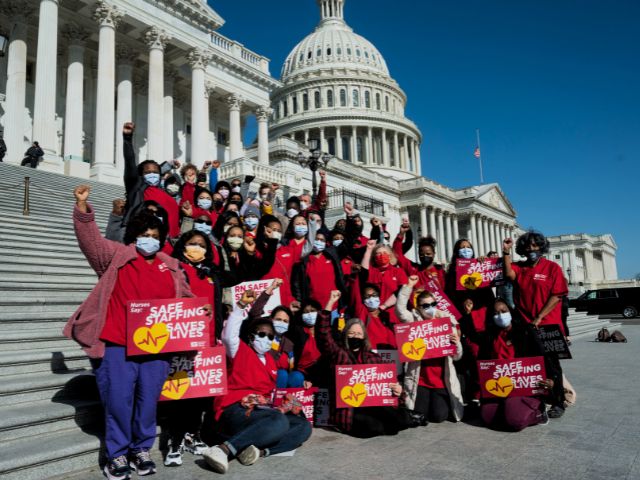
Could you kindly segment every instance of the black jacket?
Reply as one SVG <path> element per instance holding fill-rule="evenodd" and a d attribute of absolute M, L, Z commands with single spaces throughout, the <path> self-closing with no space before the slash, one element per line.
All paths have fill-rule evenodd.
<path fill-rule="evenodd" d="M 40 147 L 32 146 L 25 152 L 25 156 L 28 157 L 33 157 L 38 158 L 44 156 L 44 152 L 43 151 Z"/>

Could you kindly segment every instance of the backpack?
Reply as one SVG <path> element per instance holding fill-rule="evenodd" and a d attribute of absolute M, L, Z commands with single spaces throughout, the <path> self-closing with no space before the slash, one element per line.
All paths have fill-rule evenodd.
<path fill-rule="evenodd" d="M 611 335 L 608 330 L 608 329 L 603 327 L 598 333 L 597 336 L 596 341 L 601 342 L 610 342 L 611 340 Z"/>
<path fill-rule="evenodd" d="M 611 334 L 610 339 L 610 341 L 616 343 L 627 343 L 627 339 L 623 334 L 623 333 L 618 330 L 616 330 Z"/>

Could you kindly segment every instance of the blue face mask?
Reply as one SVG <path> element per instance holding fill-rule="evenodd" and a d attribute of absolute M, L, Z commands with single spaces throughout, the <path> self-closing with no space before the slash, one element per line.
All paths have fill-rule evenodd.
<path fill-rule="evenodd" d="M 315 325 L 317 317 L 317 313 L 318 312 L 314 311 L 313 312 L 309 312 L 305 313 L 302 314 L 302 319 L 305 324 L 306 325 L 310 327 Z"/>
<path fill-rule="evenodd" d="M 155 254 L 160 248 L 160 240 L 150 237 L 138 237 L 136 240 L 136 250 L 144 256 L 151 256 Z"/>
<path fill-rule="evenodd" d="M 212 226 L 205 223 L 201 223 L 195 222 L 193 226 L 193 230 L 201 232 L 208 236 L 210 235 L 212 230 Z"/>
<path fill-rule="evenodd" d="M 343 240 L 341 239 L 335 239 L 337 240 L 333 240 L 332 245 L 337 248 L 338 247 L 343 243 Z"/>
<path fill-rule="evenodd" d="M 306 235 L 308 232 L 308 227 L 305 225 L 295 225 L 294 228 L 294 232 L 297 236 L 301 237 Z"/>
<path fill-rule="evenodd" d="M 473 253 L 474 255 L 473 249 L 466 247 L 464 248 L 459 249 L 458 253 L 460 257 L 461 258 L 465 259 L 469 259 L 473 258 Z"/>
<path fill-rule="evenodd" d="M 499 313 L 496 313 L 493 318 L 496 325 L 500 328 L 506 328 L 511 324 L 512 318 L 511 313 L 509 312 L 503 312 Z"/>
<path fill-rule="evenodd" d="M 197 200 L 198 207 L 199 207 L 205 210 L 209 210 L 211 208 L 212 204 L 212 200 L 207 198 L 202 198 Z"/>
<path fill-rule="evenodd" d="M 257 226 L 259 222 L 259 219 L 255 217 L 248 217 L 244 219 L 244 222 L 246 226 L 247 226 L 249 230 L 254 230 Z"/>
<path fill-rule="evenodd" d="M 157 186 L 160 182 L 160 174 L 158 173 L 148 173 L 143 176 L 144 180 L 148 185 L 153 186 Z"/>
<path fill-rule="evenodd" d="M 275 330 L 278 335 L 282 335 L 288 331 L 289 325 L 288 323 L 280 320 L 273 320 L 273 325 Z"/>
<path fill-rule="evenodd" d="M 321 252 L 325 250 L 326 246 L 326 242 L 321 240 L 315 240 L 313 243 L 313 249 L 317 252 Z"/>
<path fill-rule="evenodd" d="M 534 263 L 538 261 L 541 257 L 542 256 L 540 252 L 536 251 L 532 251 L 527 253 L 527 259 L 532 263 Z"/>
<path fill-rule="evenodd" d="M 263 355 L 270 351 L 272 348 L 273 341 L 267 337 L 263 337 L 255 336 L 254 340 L 252 341 L 252 345 L 254 349 L 259 355 Z"/>

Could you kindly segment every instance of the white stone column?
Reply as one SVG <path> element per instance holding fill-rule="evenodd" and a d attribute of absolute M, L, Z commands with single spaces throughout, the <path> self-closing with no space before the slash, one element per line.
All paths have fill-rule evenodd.
<path fill-rule="evenodd" d="M 64 156 L 65 164 L 70 161 L 85 167 L 83 163 L 84 154 L 83 149 L 83 122 L 84 100 L 84 56 L 85 42 L 89 35 L 88 31 L 72 23 L 68 23 L 62 29 L 62 34 L 68 41 L 68 58 L 64 126 Z M 65 166 L 65 173 L 88 178 L 89 170 L 88 165 L 80 172 L 75 169 L 70 170 Z"/>
<path fill-rule="evenodd" d="M 450 213 L 446 213 L 445 217 L 446 225 L 446 254 L 447 258 L 451 258 L 453 247 L 453 242 L 452 221 Z"/>
<path fill-rule="evenodd" d="M 495 232 L 493 226 L 493 220 L 489 219 L 487 221 L 487 227 L 489 231 L 489 248 L 488 250 L 495 250 L 496 241 Z M 488 251 L 487 252 L 484 253 L 488 253 Z"/>
<path fill-rule="evenodd" d="M 269 165 L 269 149 L 268 126 L 268 120 L 273 111 L 268 105 L 259 107 L 256 111 L 256 116 L 258 124 L 258 163 Z M 324 129 L 321 129 L 320 149 L 323 149 L 324 143 Z"/>
<path fill-rule="evenodd" d="M 336 156 L 340 159 L 344 159 L 342 145 L 341 127 L 340 126 L 336 126 L 336 133 L 335 144 Z"/>
<path fill-rule="evenodd" d="M 367 137 L 366 160 L 366 164 L 369 165 L 373 165 L 375 164 L 373 156 L 373 135 L 372 128 L 373 127 L 369 126 L 367 132 L 368 133 Z"/>
<path fill-rule="evenodd" d="M 115 157 L 116 171 L 123 175 L 124 171 L 123 141 L 121 130 L 124 123 L 133 121 L 133 63 L 138 54 L 125 44 L 120 44 L 116 50 L 117 76 L 117 97 L 116 114 L 115 137 Z"/>
<path fill-rule="evenodd" d="M 357 127 L 353 126 L 352 128 L 351 135 L 351 146 L 350 144 L 351 152 L 351 162 L 354 164 L 358 164 L 357 149 Z"/>
<path fill-rule="evenodd" d="M 429 213 L 429 233 L 436 241 L 437 242 L 438 240 L 438 236 L 436 228 L 436 219 L 435 208 L 433 207 L 428 207 Z M 438 246 L 441 248 L 441 245 Z"/>
<path fill-rule="evenodd" d="M 386 168 L 390 166 L 390 152 L 389 145 L 387 137 L 387 130 L 383 128 L 381 131 L 381 136 L 382 154 L 383 164 Z"/>
<path fill-rule="evenodd" d="M 491 243 L 489 231 L 489 220 L 487 217 L 483 217 L 482 226 L 483 224 L 483 241 L 484 247 L 483 251 L 478 255 L 486 256 L 486 255 L 491 248 Z"/>
<path fill-rule="evenodd" d="M 446 262 L 446 248 L 444 226 L 444 216 L 442 210 L 438 210 L 437 215 L 437 237 L 439 257 L 441 262 Z"/>
<path fill-rule="evenodd" d="M 162 137 L 163 149 L 163 161 L 174 159 L 175 152 L 174 143 L 175 132 L 174 119 L 174 94 L 175 82 L 179 72 L 171 65 L 165 65 L 164 70 L 163 110 L 163 132 Z"/>
<path fill-rule="evenodd" d="M 420 149 L 421 145 L 416 142 L 416 174 L 420 176 L 422 175 L 421 171 L 421 156 Z"/>
<path fill-rule="evenodd" d="M 393 139 L 394 145 L 394 166 L 397 168 L 401 168 L 400 153 L 399 145 L 398 140 L 398 132 L 394 131 Z"/>
<path fill-rule="evenodd" d="M 459 229 L 458 216 L 454 215 L 452 219 L 453 223 L 453 243 L 455 243 L 460 237 L 459 233 Z"/>
<path fill-rule="evenodd" d="M 322 152 L 328 152 L 325 135 L 325 130 L 324 126 L 319 128 L 320 140 L 320 148 Z"/>
<path fill-rule="evenodd" d="M 215 132 L 211 132 L 211 127 L 210 100 L 215 92 L 215 85 L 211 82 L 206 82 L 205 87 L 205 98 L 204 105 L 206 122 L 205 120 L 205 159 L 207 160 L 216 159 L 218 150 L 217 145 L 217 138 L 215 124 L 213 128 Z M 211 141 L 212 137 L 215 141 Z"/>
<path fill-rule="evenodd" d="M 123 15 L 119 9 L 100 0 L 95 8 L 94 18 L 99 24 L 99 40 L 97 86 L 96 91 L 96 113 L 93 162 L 91 175 L 94 180 L 112 183 L 122 183 L 122 176 L 114 169 L 115 101 L 115 30 Z"/>
<path fill-rule="evenodd" d="M 304 143 L 307 147 L 309 145 L 309 141 L 310 133 L 309 129 L 305 129 L 304 132 Z"/>
<path fill-rule="evenodd" d="M 43 170 L 61 172 L 63 171 L 62 163 L 58 155 L 58 143 L 56 127 L 56 99 L 57 59 L 58 55 L 57 46 L 58 22 L 58 0 L 40 0 L 38 30 L 37 54 L 34 104 L 33 113 L 33 130 L 32 141 L 38 141 L 45 154 L 41 167 Z"/>
<path fill-rule="evenodd" d="M 471 232 L 471 237 L 467 239 L 473 244 L 473 246 L 476 250 L 479 248 L 478 235 L 478 230 L 476 220 L 476 216 L 473 212 L 469 216 L 469 220 Z"/>
<path fill-rule="evenodd" d="M 144 32 L 144 40 L 149 49 L 148 90 L 148 98 L 147 143 L 148 144 L 147 157 L 161 163 L 169 159 L 164 157 L 164 122 L 163 118 L 164 114 L 164 49 L 170 37 L 162 30 L 153 25 Z"/>
<path fill-rule="evenodd" d="M 0 12 L 11 20 L 12 28 L 9 38 L 7 65 L 7 73 L 4 127 L 4 139 L 7 146 L 7 152 L 6 161 L 10 163 L 20 163 L 26 150 L 24 141 L 25 129 L 26 68 L 27 64 L 27 28 L 26 19 L 28 15 L 32 14 L 33 10 L 22 1 L 16 0 L 0 4 Z"/>
<path fill-rule="evenodd" d="M 211 58 L 208 53 L 200 49 L 191 49 L 187 56 L 187 58 L 192 70 L 191 103 L 191 163 L 201 168 L 207 159 L 207 145 L 208 119 L 207 111 L 208 109 L 208 102 L 205 96 L 205 70 L 207 65 Z"/>
<path fill-rule="evenodd" d="M 410 148 L 409 147 L 409 143 L 410 139 L 405 134 L 404 136 L 403 146 L 404 154 L 404 163 L 403 168 L 406 172 L 410 170 L 409 152 Z"/>
<path fill-rule="evenodd" d="M 482 215 L 478 215 L 477 220 L 477 243 L 478 244 L 474 245 L 476 256 L 483 255 L 485 250 L 484 235 L 484 223 Z"/>
<path fill-rule="evenodd" d="M 498 222 L 497 221 L 494 223 L 495 239 L 495 250 L 500 254 L 502 246 L 502 242 L 504 239 L 501 235 L 501 230 Z"/>
<path fill-rule="evenodd" d="M 424 238 L 425 237 L 432 232 L 428 232 L 427 221 L 427 208 L 423 206 L 424 207 L 420 207 L 420 222 L 421 234 Z"/>
<path fill-rule="evenodd" d="M 242 141 L 242 134 L 240 117 L 241 115 L 241 108 L 245 100 L 239 94 L 230 94 L 227 99 L 229 107 L 230 146 L 230 160 L 234 160 L 240 158 L 244 155 Z"/>

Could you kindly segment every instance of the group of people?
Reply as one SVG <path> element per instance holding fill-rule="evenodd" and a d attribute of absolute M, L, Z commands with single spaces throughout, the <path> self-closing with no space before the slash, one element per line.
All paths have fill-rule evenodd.
<path fill-rule="evenodd" d="M 28 166 L 32 168 L 36 168 L 44 156 L 44 152 L 37 141 L 34 141 L 29 149 L 25 152 L 23 160 L 21 162 L 21 166 Z M 0 162 L 3 162 L 7 151 L 7 147 L 3 137 L 3 133 L 4 132 L 0 131 Z"/>
<path fill-rule="evenodd" d="M 294 399 L 274 408 L 270 400 L 274 389 L 323 387 L 335 393 L 335 366 L 386 363 L 378 351 L 397 348 L 393 325 L 445 317 L 451 324 L 450 342 L 455 348 L 451 356 L 406 363 L 389 387 L 399 406 L 339 408 L 331 398 L 330 420 L 338 431 L 360 438 L 396 434 L 403 429 L 476 416 L 491 428 L 515 431 L 559 417 L 564 413 L 563 374 L 557 355 L 546 353 L 535 329 L 548 323 L 562 326 L 561 299 L 568 291 L 561 267 L 543 257 L 550 245 L 542 234 L 533 231 L 503 242 L 504 276 L 513 286 L 513 301 L 496 296 L 492 288 L 462 291 L 456 289 L 456 260 L 476 258 L 478 253 L 468 238 L 457 239 L 448 268 L 434 261 L 437 245 L 432 237 L 417 238 L 417 262 L 405 256 L 414 248 L 414 235 L 406 218 L 393 241 L 381 220 L 373 217 L 369 234 L 365 236 L 365 221 L 351 204 L 344 205 L 345 216 L 331 225 L 326 224 L 326 176 L 323 172 L 317 197 L 293 196 L 278 204 L 276 184 L 262 183 L 252 192 L 253 178 L 218 180 L 218 162 L 207 162 L 202 170 L 175 162 L 136 161 L 133 144 L 134 124 L 128 123 L 123 127 L 126 199 L 115 200 L 105 238 L 97 226 L 87 185 L 75 188 L 74 227 L 80 247 L 100 281 L 67 323 L 64 334 L 76 340 L 91 358 L 105 414 L 106 477 L 110 479 L 127 479 L 132 470 L 143 476 L 157 471 L 149 452 L 155 440 L 158 412 L 168 418 L 169 448 L 164 462 L 168 467 L 181 465 L 184 450 L 202 456 L 215 472 L 227 473 L 231 459 L 250 466 L 264 457 L 296 449 L 310 437 L 312 429 Z M 170 369 L 167 355 L 126 356 L 126 307 L 130 301 L 173 299 L 183 297 L 206 297 L 205 311 L 210 319 L 211 344 L 226 347 L 228 393 L 223 396 L 165 402 L 160 413 L 156 403 Z M 544 356 L 546 376 L 538 385 L 545 394 L 490 400 L 481 398 L 476 361 L 486 359 L 510 359 Z M 238 302 L 228 295 L 228 288 L 250 280 L 269 280 L 270 286 L 261 294 L 246 289 Z M 434 287 L 446 294 L 462 315 L 458 320 L 439 309 Z M 280 304 L 265 316 L 264 307 L 275 292 L 279 292 Z M 511 262 L 512 247 L 525 261 Z"/>

